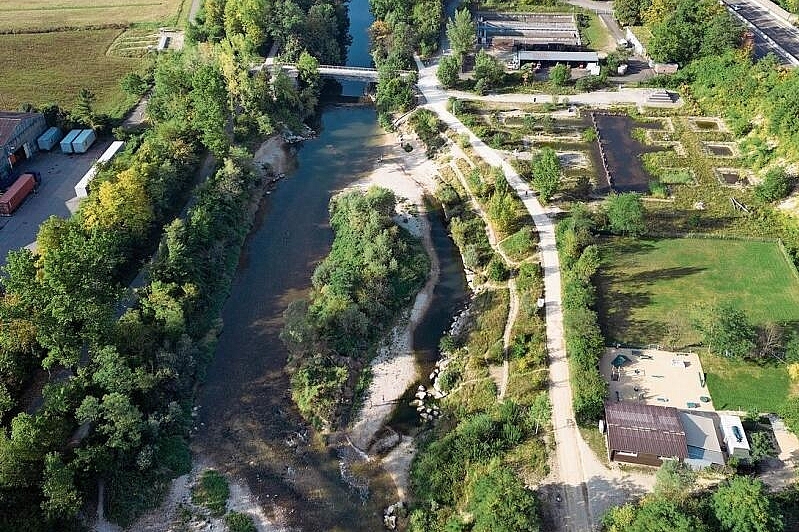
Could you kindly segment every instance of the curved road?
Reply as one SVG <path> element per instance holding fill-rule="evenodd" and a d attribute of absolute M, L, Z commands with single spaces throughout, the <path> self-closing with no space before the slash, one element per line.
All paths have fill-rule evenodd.
<path fill-rule="evenodd" d="M 608 469 L 596 457 L 581 436 L 574 421 L 568 363 L 566 358 L 561 301 L 561 277 L 555 237 L 555 224 L 526 183 L 500 153 L 486 145 L 445 108 L 449 94 L 439 86 L 436 76 L 437 61 L 432 61 L 425 67 L 417 56 L 416 60 L 419 71 L 418 87 L 428 102 L 425 107 L 436 113 L 443 122 L 456 133 L 468 135 L 474 149 L 488 164 L 502 168 L 508 180 L 532 217 L 539 236 L 539 247 L 544 275 L 547 345 L 550 363 L 550 397 L 553 411 L 552 418 L 556 447 L 556 455 L 554 475 L 557 480 L 557 489 L 565 504 L 558 523 L 561 530 L 582 532 L 596 529 L 603 513 L 608 507 L 625 502 L 632 493 L 639 494 L 651 490 L 653 481 L 652 476 L 645 476 Z"/>

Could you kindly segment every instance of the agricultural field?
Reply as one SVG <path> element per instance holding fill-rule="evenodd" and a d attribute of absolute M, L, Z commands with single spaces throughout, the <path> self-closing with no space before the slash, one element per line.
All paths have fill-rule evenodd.
<path fill-rule="evenodd" d="M 175 24 L 187 15 L 191 0 L 105 0 L 99 5 L 95 0 L 72 0 L 68 1 L 40 0 L 10 0 L 3 3 L 3 8 L 0 12 L 0 33 L 36 32 L 113 25 L 126 26 L 133 23 L 149 22 L 167 24 Z"/>
<path fill-rule="evenodd" d="M 691 317 L 699 304 L 731 303 L 746 312 L 754 324 L 761 325 L 769 322 L 799 324 L 799 278 L 776 242 L 704 239 L 633 239 L 614 238 L 601 241 L 602 265 L 597 279 L 601 317 L 607 342 L 635 345 L 660 344 L 672 349 L 682 349 L 698 344 L 700 339 L 693 326 Z"/>
<path fill-rule="evenodd" d="M 135 102 L 120 89 L 119 80 L 128 72 L 136 71 L 140 66 L 141 60 L 106 55 L 106 50 L 122 31 L 118 29 L 103 29 L 14 35 L 0 35 L 0 47 L 4 52 L 5 59 L 0 65 L 0 109 L 12 110 L 27 102 L 37 105 L 53 102 L 68 108 L 72 107 L 81 88 L 86 87 L 96 94 L 96 111 L 108 113 L 113 116 L 119 116 Z"/>

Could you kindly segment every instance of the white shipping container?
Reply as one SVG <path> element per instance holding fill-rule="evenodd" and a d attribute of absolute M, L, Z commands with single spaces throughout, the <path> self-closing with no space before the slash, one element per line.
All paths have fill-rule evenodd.
<path fill-rule="evenodd" d="M 124 141 L 114 141 L 100 157 L 96 163 L 92 166 L 78 183 L 74 187 L 77 198 L 84 198 L 88 196 L 89 190 L 89 185 L 96 175 L 99 169 L 97 165 L 106 162 L 112 159 L 119 150 L 124 145 Z"/>

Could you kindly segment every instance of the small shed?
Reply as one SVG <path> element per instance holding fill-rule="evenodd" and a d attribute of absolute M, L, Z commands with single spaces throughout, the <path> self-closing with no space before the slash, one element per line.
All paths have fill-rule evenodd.
<path fill-rule="evenodd" d="M 86 129 L 81 131 L 77 137 L 72 142 L 72 147 L 73 153 L 81 154 L 86 152 L 96 139 L 96 133 L 91 129 Z"/>
<path fill-rule="evenodd" d="M 679 414 L 685 432 L 688 452 L 688 457 L 685 461 L 692 469 L 700 469 L 711 466 L 712 464 L 725 465 L 724 457 L 716 428 L 716 424 L 712 418 L 705 415 L 695 414 L 683 411 Z"/>

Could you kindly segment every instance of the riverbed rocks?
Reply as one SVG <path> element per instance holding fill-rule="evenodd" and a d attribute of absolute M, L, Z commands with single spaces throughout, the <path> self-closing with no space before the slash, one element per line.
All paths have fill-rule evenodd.
<path fill-rule="evenodd" d="M 399 501 L 387 507 L 384 512 L 384 526 L 389 530 L 396 530 L 397 526 L 397 519 L 406 517 L 407 513 L 407 508 L 404 501 Z"/>

